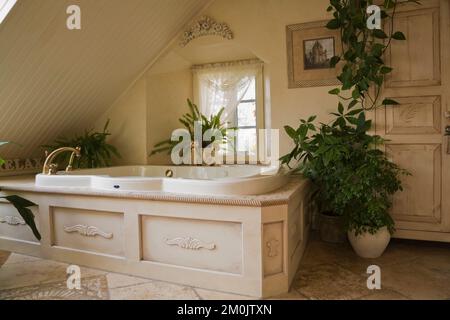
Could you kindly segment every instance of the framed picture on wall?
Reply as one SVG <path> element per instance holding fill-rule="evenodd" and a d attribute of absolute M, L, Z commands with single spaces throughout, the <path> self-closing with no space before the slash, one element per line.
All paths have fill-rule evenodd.
<path fill-rule="evenodd" d="M 342 50 L 340 39 L 340 35 L 338 30 L 330 30 L 326 28 L 327 21 L 314 22 L 290 25 L 286 26 L 287 41 L 288 79 L 288 87 L 292 88 L 322 86 L 336 85 L 340 82 L 335 78 L 338 74 L 338 69 L 330 67 L 330 61 L 333 56 L 341 54 Z"/>

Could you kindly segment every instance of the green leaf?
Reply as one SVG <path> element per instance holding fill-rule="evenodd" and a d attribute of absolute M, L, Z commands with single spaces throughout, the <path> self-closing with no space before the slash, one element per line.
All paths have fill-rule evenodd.
<path fill-rule="evenodd" d="M 341 25 L 338 19 L 333 19 L 331 20 L 327 23 L 326 28 L 334 30 L 335 29 L 339 29 Z"/>
<path fill-rule="evenodd" d="M 380 69 L 380 73 L 383 74 L 388 74 L 388 73 L 392 72 L 393 69 L 389 67 L 385 66 L 382 66 Z"/>
<path fill-rule="evenodd" d="M 406 38 L 404 34 L 402 32 L 398 31 L 396 32 L 393 34 L 392 33 L 392 38 L 396 40 L 406 40 Z"/>
<path fill-rule="evenodd" d="M 328 93 L 332 95 L 338 95 L 340 93 L 340 89 L 339 88 L 335 88 L 335 89 L 330 90 Z"/>
<path fill-rule="evenodd" d="M 355 101 L 356 100 L 359 98 L 360 98 L 361 95 L 358 89 L 356 87 L 352 92 L 352 97 Z"/>
<path fill-rule="evenodd" d="M 380 29 L 376 29 L 372 30 L 372 32 L 373 36 L 380 39 L 384 39 L 388 38 L 388 37 L 384 31 Z"/>
<path fill-rule="evenodd" d="M 347 113 L 346 116 L 352 116 L 364 111 L 365 110 L 361 108 L 359 109 L 355 109 Z"/>
<path fill-rule="evenodd" d="M 341 59 L 339 56 L 333 56 L 330 60 L 330 67 L 333 68 L 338 64 Z"/>
<path fill-rule="evenodd" d="M 286 132 L 290 138 L 295 140 L 296 138 L 297 140 L 297 134 L 296 130 L 289 126 L 284 126 L 284 128 Z"/>
<path fill-rule="evenodd" d="M 400 104 L 396 101 L 395 100 L 386 98 L 386 100 L 385 98 L 382 102 L 383 105 L 398 105 Z"/>
<path fill-rule="evenodd" d="M 344 109 L 344 107 L 342 103 L 340 101 L 338 105 L 338 110 L 339 114 L 341 114 L 342 116 Z"/>
<path fill-rule="evenodd" d="M 377 57 L 380 57 L 382 54 L 385 47 L 383 44 L 377 43 L 372 46 L 372 54 Z"/>
<path fill-rule="evenodd" d="M 314 121 L 315 120 L 317 116 L 311 116 L 309 117 L 307 122 L 309 123 Z"/>
<path fill-rule="evenodd" d="M 352 109 L 355 105 L 359 103 L 359 101 L 357 100 L 352 100 L 349 104 L 347 108 L 348 108 L 348 110 Z"/>

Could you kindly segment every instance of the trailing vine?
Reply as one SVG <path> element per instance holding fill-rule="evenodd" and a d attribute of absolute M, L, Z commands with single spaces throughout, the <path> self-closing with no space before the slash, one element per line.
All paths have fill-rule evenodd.
<path fill-rule="evenodd" d="M 330 67 L 343 67 L 338 76 L 341 86 L 328 92 L 339 97 L 337 110 L 330 124 L 315 123 L 316 117 L 312 116 L 307 119 L 301 119 L 297 129 L 285 125 L 285 131 L 294 143 L 293 149 L 287 154 L 280 158 L 281 162 L 312 180 L 316 188 L 314 196 L 321 212 L 328 215 L 343 216 L 346 224 L 346 229 L 357 234 L 364 232 L 374 233 L 385 225 L 392 234 L 394 230 L 394 222 L 389 213 L 393 194 L 402 190 L 401 176 L 409 174 L 387 158 L 386 154 L 376 147 L 384 143 L 384 138 L 369 133 L 373 121 L 366 119 L 366 111 L 382 106 L 399 104 L 393 99 L 385 99 L 380 102 L 381 92 L 386 77 L 393 69 L 385 64 L 383 57 L 385 52 L 394 40 L 406 40 L 405 35 L 399 31 L 395 31 L 393 20 L 399 3 L 418 2 L 410 0 L 385 0 L 380 7 L 375 7 L 372 0 L 330 0 L 330 5 L 327 10 L 333 14 L 333 18 L 327 24 L 327 28 L 340 31 L 342 45 L 342 54 L 331 58 Z M 374 28 L 368 25 L 377 12 L 379 16 L 379 24 Z M 381 27 L 389 22 L 389 30 L 383 31 Z"/>
<path fill-rule="evenodd" d="M 348 111 L 356 106 L 360 107 L 359 111 L 371 110 L 383 105 L 397 105 L 398 103 L 394 100 L 386 98 L 380 104 L 380 96 L 385 78 L 393 69 L 386 65 L 383 56 L 393 40 L 406 40 L 405 36 L 402 32 L 394 30 L 393 20 L 395 16 L 397 7 L 400 3 L 419 2 L 412 0 L 385 0 L 379 7 L 372 10 L 373 0 L 331 0 L 327 11 L 332 13 L 333 17 L 327 24 L 327 28 L 340 31 L 342 54 L 331 58 L 330 66 L 335 67 L 340 63 L 342 69 L 337 78 L 341 82 L 342 86 L 329 91 L 330 94 L 337 95 L 342 101 L 346 101 Z M 386 32 L 379 28 L 368 28 L 367 21 L 371 20 L 376 13 L 377 8 L 381 27 L 389 21 L 389 28 Z"/>

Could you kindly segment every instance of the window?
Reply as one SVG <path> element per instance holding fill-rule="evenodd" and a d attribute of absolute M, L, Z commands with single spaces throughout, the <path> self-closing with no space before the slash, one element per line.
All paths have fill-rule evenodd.
<path fill-rule="evenodd" d="M 194 80 L 194 100 L 198 105 L 201 112 L 208 116 L 217 113 L 221 108 L 225 108 L 223 115 L 222 121 L 229 122 L 230 126 L 238 128 L 235 144 L 235 150 L 239 152 L 244 152 L 248 154 L 256 155 L 258 143 L 257 136 L 257 129 L 262 128 L 263 111 L 262 98 L 262 63 L 258 60 L 244 60 L 240 61 L 202 65 L 193 66 Z"/>
<path fill-rule="evenodd" d="M 0 24 L 1 24 L 15 4 L 16 2 L 16 0 L 0 0 Z"/>
<path fill-rule="evenodd" d="M 236 117 L 234 125 L 237 129 L 236 146 L 237 151 L 243 152 L 247 152 L 255 155 L 257 151 L 257 127 L 256 88 L 256 77 L 253 77 L 247 90 L 237 106 Z"/>

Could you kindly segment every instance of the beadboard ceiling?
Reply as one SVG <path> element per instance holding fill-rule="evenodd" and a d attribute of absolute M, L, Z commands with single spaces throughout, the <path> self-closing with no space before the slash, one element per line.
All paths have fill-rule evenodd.
<path fill-rule="evenodd" d="M 182 30 L 212 0 L 23 0 L 19 0 L 0 27 L 0 140 L 10 140 L 20 144 L 2 147 L 0 154 L 6 158 L 23 158 L 40 154 L 39 146 L 52 141 L 59 135 L 69 135 L 91 127 L 96 119 L 109 108 L 147 65 L 151 63 Z M 66 28 L 67 6 L 77 4 L 81 9 L 81 30 L 70 31 Z"/>

